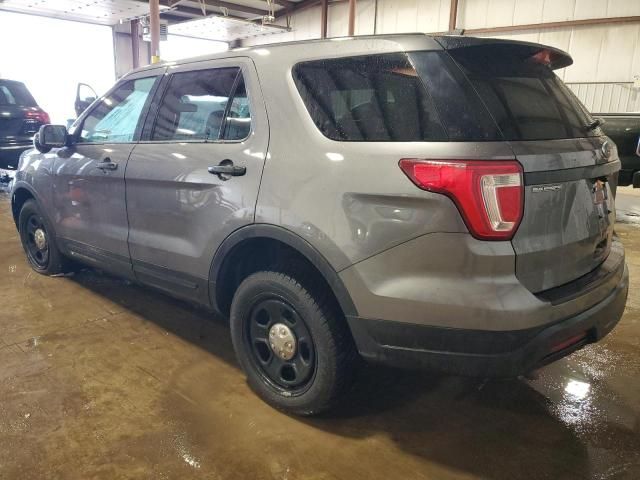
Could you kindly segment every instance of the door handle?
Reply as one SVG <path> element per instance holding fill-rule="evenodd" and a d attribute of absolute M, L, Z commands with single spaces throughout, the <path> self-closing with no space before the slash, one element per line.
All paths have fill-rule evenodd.
<path fill-rule="evenodd" d="M 107 157 L 96 165 L 96 168 L 100 169 L 104 171 L 110 170 L 111 171 L 116 170 L 118 166 L 118 164 L 114 162 L 111 162 L 110 158 Z"/>
<path fill-rule="evenodd" d="M 232 176 L 242 176 L 246 174 L 246 167 L 242 166 L 235 166 L 230 159 L 226 159 L 221 161 L 219 165 L 213 166 L 208 167 L 208 172 L 212 174 L 218 175 L 219 178 L 223 180 L 228 180 Z"/>

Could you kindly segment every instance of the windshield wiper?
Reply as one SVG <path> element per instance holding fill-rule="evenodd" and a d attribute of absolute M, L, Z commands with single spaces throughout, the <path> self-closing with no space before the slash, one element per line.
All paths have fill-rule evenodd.
<path fill-rule="evenodd" d="M 588 131 L 592 131 L 601 126 L 604 125 L 605 121 L 601 118 L 596 118 L 591 122 L 584 126 Z"/>

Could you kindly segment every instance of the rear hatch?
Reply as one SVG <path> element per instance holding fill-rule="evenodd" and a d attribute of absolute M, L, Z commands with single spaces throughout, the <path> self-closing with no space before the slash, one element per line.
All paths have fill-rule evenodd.
<path fill-rule="evenodd" d="M 592 271 L 604 262 L 610 252 L 615 218 L 614 195 L 620 165 L 615 147 L 582 105 L 552 70 L 571 65 L 572 60 L 566 53 L 536 44 L 454 37 L 441 37 L 437 40 L 444 46 L 476 91 L 497 125 L 503 139 L 509 142 L 516 158 L 523 167 L 525 188 L 524 211 L 521 223 L 511 242 L 516 254 L 516 273 L 520 281 L 530 290 L 535 293 L 566 284 Z"/>
<path fill-rule="evenodd" d="M 0 143 L 28 143 L 33 136 L 38 130 L 41 125 L 49 122 L 48 115 L 38 107 L 36 102 L 23 83 L 9 80 L 0 80 Z"/>

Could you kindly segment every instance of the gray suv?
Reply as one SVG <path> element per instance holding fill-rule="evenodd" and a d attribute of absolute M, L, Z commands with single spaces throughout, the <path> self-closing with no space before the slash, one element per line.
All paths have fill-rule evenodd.
<path fill-rule="evenodd" d="M 533 43 L 449 36 L 433 37 L 418 34 L 337 39 L 236 49 L 216 55 L 149 66 L 125 75 L 109 93 L 93 102 L 68 131 L 62 126 L 45 125 L 34 140 L 36 149 L 23 154 L 12 192 L 12 211 L 28 258 L 35 271 L 51 275 L 69 268 L 72 261 L 96 267 L 211 308 L 230 317 L 230 330 L 238 360 L 252 388 L 268 403 L 290 412 L 309 416 L 331 407 L 350 384 L 359 359 L 468 375 L 512 377 L 534 370 L 606 335 L 621 318 L 627 296 L 628 276 L 622 245 L 614 234 L 616 181 L 620 164 L 616 149 L 582 105 L 552 71 L 572 64 L 569 54 Z"/>

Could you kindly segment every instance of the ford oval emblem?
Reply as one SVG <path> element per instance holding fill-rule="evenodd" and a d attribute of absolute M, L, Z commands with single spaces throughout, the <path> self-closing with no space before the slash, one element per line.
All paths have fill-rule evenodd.
<path fill-rule="evenodd" d="M 602 145 L 601 150 L 604 157 L 604 158 L 608 159 L 611 155 L 612 151 L 612 147 L 610 142 L 609 141 L 605 141 Z"/>

